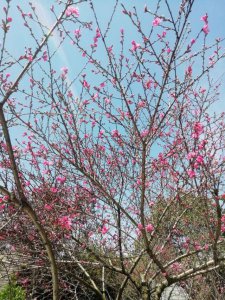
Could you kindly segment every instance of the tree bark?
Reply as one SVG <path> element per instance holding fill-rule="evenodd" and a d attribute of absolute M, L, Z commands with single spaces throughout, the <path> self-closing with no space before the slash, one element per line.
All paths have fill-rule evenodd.
<path fill-rule="evenodd" d="M 141 291 L 141 300 L 150 300 L 150 291 L 146 282 L 142 282 Z"/>

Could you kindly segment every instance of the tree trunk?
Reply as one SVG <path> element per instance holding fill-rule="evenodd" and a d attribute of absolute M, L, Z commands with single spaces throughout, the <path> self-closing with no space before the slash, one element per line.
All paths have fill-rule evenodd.
<path fill-rule="evenodd" d="M 148 283 L 142 282 L 141 291 L 141 300 L 150 300 L 150 291 L 147 284 Z"/>

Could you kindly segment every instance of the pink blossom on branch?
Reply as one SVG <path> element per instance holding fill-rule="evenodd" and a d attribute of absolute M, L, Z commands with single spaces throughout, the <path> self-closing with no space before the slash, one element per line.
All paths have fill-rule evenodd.
<path fill-rule="evenodd" d="M 205 24 L 208 24 L 208 14 L 206 14 L 204 15 L 200 18 L 204 23 L 205 21 Z"/>
<path fill-rule="evenodd" d="M 70 217 L 68 216 L 62 216 L 64 217 L 60 217 L 58 220 L 58 224 L 63 228 L 67 230 L 71 230 L 72 226 L 72 221 Z"/>
<path fill-rule="evenodd" d="M 57 176 L 56 179 L 56 181 L 60 183 L 61 184 L 62 184 L 66 182 L 66 177 L 62 176 Z"/>
<path fill-rule="evenodd" d="M 192 77 L 192 68 L 193 67 L 189 66 L 188 67 L 186 70 L 186 75 L 190 77 L 191 75 Z"/>
<path fill-rule="evenodd" d="M 196 138 L 200 138 L 198 137 L 203 133 L 204 129 L 203 125 L 199 122 L 196 122 L 193 127 L 193 130 L 192 137 L 198 139 Z"/>
<path fill-rule="evenodd" d="M 194 170 L 188 170 L 187 173 L 188 174 L 190 178 L 192 178 L 196 177 L 196 174 Z"/>
<path fill-rule="evenodd" d="M 135 51 L 141 47 L 140 44 L 136 43 L 134 40 L 131 42 L 132 46 L 131 50 L 134 51 Z"/>
<path fill-rule="evenodd" d="M 138 224 L 138 228 L 140 231 L 144 229 L 143 225 L 140 223 Z"/>
<path fill-rule="evenodd" d="M 147 224 L 146 227 L 146 231 L 150 233 L 153 232 L 154 228 L 155 227 L 151 224 Z"/>
<path fill-rule="evenodd" d="M 162 19 L 158 17 L 157 17 L 153 20 L 152 25 L 156 27 L 157 26 L 162 22 Z"/>
<path fill-rule="evenodd" d="M 201 20 L 205 23 L 202 29 L 203 32 L 207 35 L 209 33 L 208 20 L 208 16 L 206 13 L 205 15 L 201 17 Z"/>
<path fill-rule="evenodd" d="M 202 155 L 198 155 L 196 159 L 196 162 L 199 164 L 203 164 L 204 163 L 204 159 Z"/>
<path fill-rule="evenodd" d="M 109 230 L 109 228 L 108 228 L 104 225 L 101 230 L 101 232 L 103 235 L 107 233 Z"/>
<path fill-rule="evenodd" d="M 207 35 L 209 33 L 209 29 L 208 24 L 205 24 L 202 29 L 205 34 Z"/>
<path fill-rule="evenodd" d="M 90 87 L 90 86 L 86 80 L 83 80 L 83 87 L 89 89 Z"/>
<path fill-rule="evenodd" d="M 79 9 L 76 7 L 71 6 L 67 8 L 66 12 L 66 16 L 68 17 L 72 15 L 76 16 L 74 17 L 79 17 Z"/>

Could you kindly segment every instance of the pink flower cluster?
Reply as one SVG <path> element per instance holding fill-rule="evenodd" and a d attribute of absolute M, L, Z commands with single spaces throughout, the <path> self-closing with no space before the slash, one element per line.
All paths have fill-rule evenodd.
<path fill-rule="evenodd" d="M 186 75 L 190 77 L 192 74 L 192 68 L 193 67 L 189 66 L 188 67 L 186 70 Z"/>
<path fill-rule="evenodd" d="M 225 230 L 225 215 L 223 215 L 221 219 L 222 224 L 221 226 L 221 230 L 224 234 Z"/>
<path fill-rule="evenodd" d="M 68 68 L 66 67 L 62 67 L 61 70 L 62 73 L 61 76 L 62 79 L 65 79 L 68 72 Z"/>
<path fill-rule="evenodd" d="M 96 48 L 98 44 L 98 40 L 101 36 L 101 33 L 99 28 L 97 28 L 96 31 L 96 33 L 93 39 L 94 43 L 92 44 L 91 45 L 92 48 Z"/>
<path fill-rule="evenodd" d="M 201 134 L 202 132 L 203 134 L 204 129 L 203 125 L 199 122 L 195 122 L 197 123 L 194 123 L 192 137 L 196 139 L 198 139 Z"/>
<path fill-rule="evenodd" d="M 149 134 L 149 130 L 147 129 L 143 130 L 141 133 L 141 137 L 143 138 L 148 136 Z"/>
<path fill-rule="evenodd" d="M 71 6 L 67 8 L 66 12 L 66 16 L 68 17 L 72 15 L 76 15 L 74 16 L 79 17 L 79 9 L 76 7 Z"/>
<path fill-rule="evenodd" d="M 65 177 L 61 176 L 57 176 L 56 179 L 56 181 L 60 183 L 61 184 L 65 183 L 66 179 Z"/>
<path fill-rule="evenodd" d="M 134 40 L 131 42 L 132 46 L 131 50 L 134 51 L 136 51 L 139 47 L 140 49 L 140 44 L 136 43 Z"/>
<path fill-rule="evenodd" d="M 187 154 L 187 159 L 190 160 L 191 160 L 192 169 L 188 170 L 187 173 L 190 178 L 194 178 L 196 175 L 195 169 L 197 169 L 204 163 L 204 159 L 203 156 L 198 153 L 199 152 L 192 151 Z"/>
<path fill-rule="evenodd" d="M 101 230 L 101 232 L 103 235 L 107 233 L 109 229 L 110 228 L 107 228 L 104 224 Z"/>
<path fill-rule="evenodd" d="M 147 232 L 151 233 L 152 231 L 153 233 L 154 227 L 153 225 L 149 223 L 150 224 L 145 225 L 147 226 L 145 227 Z M 141 231 L 144 229 L 143 225 L 140 223 L 138 225 L 138 230 Z"/>
<path fill-rule="evenodd" d="M 89 89 L 90 87 L 90 86 L 86 80 L 83 80 L 83 87 Z"/>
<path fill-rule="evenodd" d="M 157 26 L 162 22 L 162 19 L 158 17 L 157 17 L 153 20 L 152 25 L 156 27 Z"/>
<path fill-rule="evenodd" d="M 204 23 L 204 25 L 202 29 L 203 32 L 207 35 L 209 33 L 208 20 L 208 16 L 206 13 L 205 15 L 201 17 L 201 19 Z"/>
<path fill-rule="evenodd" d="M 62 216 L 64 217 L 60 217 L 58 220 L 58 224 L 63 228 L 67 230 L 70 230 L 72 226 L 72 221 L 70 217 L 68 216 Z"/>
<path fill-rule="evenodd" d="M 120 138 L 121 135 L 118 130 L 112 130 L 111 134 L 112 136 L 112 137 L 116 138 Z"/>
<path fill-rule="evenodd" d="M 202 156 L 203 155 L 198 155 L 197 153 L 193 151 L 194 152 L 189 152 L 187 156 L 188 160 L 192 160 L 190 159 L 196 158 L 196 160 L 195 161 L 199 164 L 203 164 L 204 160 Z"/>

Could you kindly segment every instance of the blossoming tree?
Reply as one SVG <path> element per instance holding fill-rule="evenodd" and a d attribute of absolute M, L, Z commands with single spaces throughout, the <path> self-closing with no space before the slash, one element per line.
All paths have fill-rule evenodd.
<path fill-rule="evenodd" d="M 222 40 L 218 38 L 208 45 L 210 28 L 207 14 L 203 15 L 193 31 L 189 23 L 191 11 L 195 9 L 194 0 L 183 0 L 173 9 L 168 1 L 155 1 L 151 8 L 128 8 L 119 1 L 115 0 L 111 15 L 105 26 L 101 26 L 101 21 L 95 8 L 95 1 L 59 1 L 50 9 L 56 20 L 54 25 L 49 29 L 42 23 L 34 5 L 30 5 L 31 12 L 27 13 L 22 7 L 17 7 L 26 28 L 35 45 L 28 48 L 16 58 L 7 47 L 7 39 L 14 21 L 10 15 L 10 1 L 5 1 L 0 61 L 1 69 L 1 89 L 0 118 L 2 131 L 1 144 L 1 236 L 7 257 L 15 264 L 14 257 L 26 260 L 27 270 L 18 269 L 18 279 L 29 290 L 28 297 L 45 297 L 32 294 L 31 272 L 38 274 L 50 296 L 55 299 L 85 299 L 87 291 L 96 299 L 159 299 L 166 288 L 174 284 L 181 286 L 189 293 L 192 278 L 198 278 L 204 284 L 207 274 L 221 269 L 225 260 L 224 248 L 225 215 L 223 215 L 225 158 L 224 153 L 224 113 L 213 114 L 211 108 L 218 99 L 220 83 L 214 79 L 217 66 L 224 57 Z M 67 45 L 76 58 L 83 61 L 83 68 L 73 78 L 74 70 L 68 66 L 57 69 L 57 52 L 63 45 Z M 110 33 L 118 13 L 129 20 L 135 33 L 131 39 L 125 28 L 120 28 L 118 41 L 113 42 Z M 77 5 L 89 10 L 92 15 L 91 19 L 84 21 Z M 215 289 L 219 298 L 223 294 L 223 282 Z M 58 35 L 58 45 L 52 46 L 54 35 Z M 33 26 L 39 26 L 40 32 L 36 32 Z"/>

